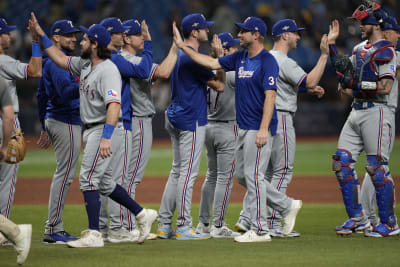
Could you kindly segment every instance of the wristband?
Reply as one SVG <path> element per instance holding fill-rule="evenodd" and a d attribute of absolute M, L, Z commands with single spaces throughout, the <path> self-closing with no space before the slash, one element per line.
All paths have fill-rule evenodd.
<path fill-rule="evenodd" d="M 45 35 L 41 37 L 41 42 L 44 48 L 45 49 L 46 49 L 52 46 L 53 45 L 52 41 L 48 38 L 46 34 Z"/>
<path fill-rule="evenodd" d="M 113 133 L 115 127 L 113 125 L 109 124 L 105 124 L 104 127 L 103 131 L 102 138 L 109 139 L 110 139 Z"/>
<path fill-rule="evenodd" d="M 43 56 L 41 55 L 41 51 L 39 43 L 35 42 L 32 42 L 32 57 L 39 57 Z"/>

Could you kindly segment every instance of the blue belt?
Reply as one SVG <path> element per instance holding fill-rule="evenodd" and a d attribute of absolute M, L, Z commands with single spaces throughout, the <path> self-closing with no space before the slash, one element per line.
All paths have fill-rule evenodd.
<path fill-rule="evenodd" d="M 353 103 L 352 107 L 356 110 L 367 109 L 373 107 L 374 107 L 374 103 L 372 102 L 362 102 L 360 103 Z"/>

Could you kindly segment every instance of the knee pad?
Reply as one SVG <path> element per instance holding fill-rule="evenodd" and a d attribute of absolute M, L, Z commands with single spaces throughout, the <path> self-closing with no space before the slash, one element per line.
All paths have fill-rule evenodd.
<path fill-rule="evenodd" d="M 339 183 L 343 183 L 348 182 L 354 177 L 354 170 L 351 166 L 351 164 L 355 162 L 352 158 L 352 157 L 351 153 L 345 150 L 338 149 L 334 155 L 332 157 L 333 161 L 332 164 L 332 170 L 335 171 L 336 176 L 339 182 Z"/>
<path fill-rule="evenodd" d="M 367 157 L 367 161 L 366 170 L 371 177 L 373 183 L 375 187 L 379 187 L 384 185 L 388 180 L 386 177 L 385 170 L 384 166 L 388 165 L 388 163 L 381 160 L 379 156 L 372 155 L 368 155 Z"/>

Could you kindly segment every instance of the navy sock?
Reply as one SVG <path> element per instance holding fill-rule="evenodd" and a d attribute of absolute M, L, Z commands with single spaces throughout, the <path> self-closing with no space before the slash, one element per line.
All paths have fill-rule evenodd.
<path fill-rule="evenodd" d="M 111 199 L 129 209 L 135 216 L 142 211 L 143 208 L 135 201 L 130 197 L 126 191 L 121 186 L 117 184 L 114 190 L 109 196 Z"/>
<path fill-rule="evenodd" d="M 88 217 L 89 227 L 89 229 L 99 231 L 99 223 L 100 203 L 100 195 L 99 191 L 95 190 L 96 191 L 84 191 L 83 194 L 87 213 Z"/>

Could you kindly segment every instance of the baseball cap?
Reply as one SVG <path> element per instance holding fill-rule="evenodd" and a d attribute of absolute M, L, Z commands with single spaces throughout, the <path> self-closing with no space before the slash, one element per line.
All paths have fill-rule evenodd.
<path fill-rule="evenodd" d="M 203 14 L 198 13 L 194 13 L 184 17 L 182 21 L 182 28 L 183 32 L 190 32 L 193 30 L 199 29 L 203 29 L 211 27 L 215 23 L 212 21 L 206 21 L 206 20 Z"/>
<path fill-rule="evenodd" d="M 68 20 L 57 20 L 52 26 L 50 31 L 52 36 L 55 35 L 62 35 L 71 33 L 80 32 L 80 30 L 74 27 L 72 21 Z"/>
<path fill-rule="evenodd" d="M 128 27 L 130 27 L 130 29 L 124 34 L 129 35 L 134 35 L 140 33 L 141 33 L 141 25 L 139 21 L 137 20 L 131 19 L 123 22 L 123 26 Z"/>
<path fill-rule="evenodd" d="M 272 36 L 279 36 L 283 34 L 284 33 L 291 32 L 295 32 L 304 30 L 306 28 L 301 28 L 297 27 L 296 22 L 292 19 L 282 19 L 275 23 L 272 28 Z"/>
<path fill-rule="evenodd" d="M 255 17 L 249 17 L 245 19 L 243 23 L 236 22 L 235 25 L 240 28 L 245 30 L 250 31 L 258 32 L 261 34 L 259 35 L 265 36 L 267 31 L 267 27 L 264 21 L 259 18 Z"/>
<path fill-rule="evenodd" d="M 101 45 L 106 48 L 110 42 L 111 40 L 111 36 L 109 32 L 106 28 L 99 24 L 93 24 L 93 25 L 89 27 L 89 29 L 83 26 L 80 26 L 81 31 L 85 33 L 91 38 L 98 42 Z"/>
<path fill-rule="evenodd" d="M 385 22 L 382 29 L 383 31 L 392 30 L 396 31 L 400 31 L 400 26 L 397 22 L 397 20 L 393 17 L 388 17 L 385 21 Z"/>
<path fill-rule="evenodd" d="M 17 27 L 14 25 L 8 25 L 5 19 L 4 18 L 0 18 L 0 34 L 5 33 L 7 33 L 16 29 Z"/>
<path fill-rule="evenodd" d="M 127 27 L 123 26 L 121 20 L 115 17 L 108 17 L 110 18 L 106 18 L 101 21 L 100 24 L 101 25 L 107 29 L 110 33 L 120 33 L 125 32 L 129 30 L 129 27 Z"/>
<path fill-rule="evenodd" d="M 235 40 L 233 37 L 230 33 L 226 32 L 224 32 L 217 35 L 218 37 L 221 41 L 223 48 L 228 48 L 236 45 L 240 43 L 240 39 L 236 38 Z"/>

